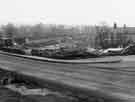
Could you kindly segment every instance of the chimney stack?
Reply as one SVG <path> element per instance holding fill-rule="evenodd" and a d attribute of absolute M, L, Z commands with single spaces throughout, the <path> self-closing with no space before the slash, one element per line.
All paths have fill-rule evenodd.
<path fill-rule="evenodd" d="M 123 28 L 126 29 L 126 24 L 124 24 Z"/>
<path fill-rule="evenodd" d="M 114 25 L 114 29 L 117 29 L 117 23 L 115 21 Z"/>

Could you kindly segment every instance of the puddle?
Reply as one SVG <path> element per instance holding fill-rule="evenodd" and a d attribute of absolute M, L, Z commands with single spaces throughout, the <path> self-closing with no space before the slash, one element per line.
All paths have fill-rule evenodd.
<path fill-rule="evenodd" d="M 5 87 L 13 91 L 15 91 L 15 92 L 19 92 L 20 94 L 22 94 L 22 95 L 42 95 L 42 96 L 48 95 L 48 94 L 54 94 L 53 92 L 49 91 L 48 89 L 45 89 L 45 88 L 41 89 L 40 88 L 39 89 L 29 89 L 26 86 L 18 86 L 19 85 L 11 84 L 11 85 L 5 85 Z M 56 94 L 56 93 L 55 94 Z"/>

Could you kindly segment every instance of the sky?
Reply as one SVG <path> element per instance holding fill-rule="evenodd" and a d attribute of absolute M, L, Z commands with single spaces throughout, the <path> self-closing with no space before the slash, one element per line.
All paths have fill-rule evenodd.
<path fill-rule="evenodd" d="M 105 22 L 109 25 L 113 25 L 114 22 L 118 22 L 116 23 L 121 26 L 126 23 L 129 26 L 135 26 L 135 12 L 134 14 L 135 6 L 135 0 L 0 0 L 0 24 L 5 24 L 9 22 L 17 24 L 33 24 L 43 22 L 41 23 L 50 24 L 57 24 L 76 25 L 82 25 L 80 24 L 87 25 L 96 25 L 101 24 Z"/>

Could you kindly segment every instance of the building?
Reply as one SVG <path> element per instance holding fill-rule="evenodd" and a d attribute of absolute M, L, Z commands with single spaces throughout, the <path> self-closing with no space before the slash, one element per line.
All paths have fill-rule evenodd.
<path fill-rule="evenodd" d="M 126 27 L 126 25 L 125 25 L 122 27 L 118 27 L 116 23 L 115 22 L 113 27 L 103 27 L 105 26 L 101 27 L 98 27 L 97 31 L 97 35 L 96 40 L 95 38 L 97 44 L 94 45 L 98 45 L 96 47 L 106 48 L 110 47 L 114 48 L 115 47 L 124 47 L 128 45 L 130 43 L 135 43 L 135 27 Z"/>

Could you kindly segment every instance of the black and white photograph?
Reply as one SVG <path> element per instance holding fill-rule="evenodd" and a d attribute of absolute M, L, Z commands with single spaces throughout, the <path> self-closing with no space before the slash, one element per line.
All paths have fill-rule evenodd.
<path fill-rule="evenodd" d="M 135 6 L 135 0 L 0 0 L 0 102 L 135 102 L 135 12 L 134 14 Z"/>

